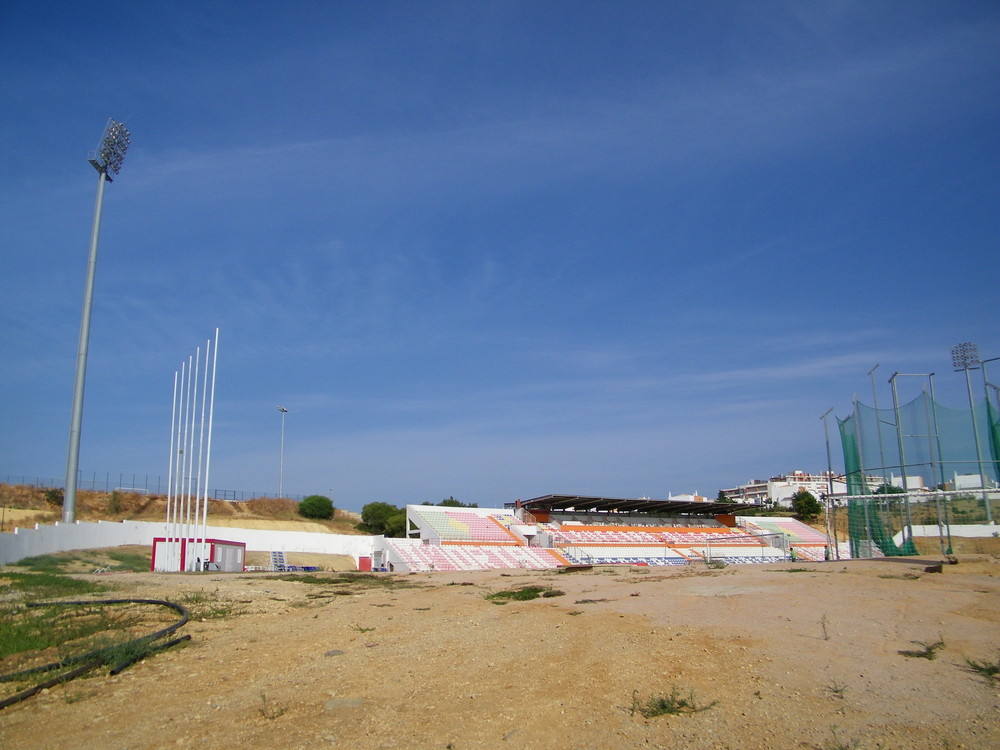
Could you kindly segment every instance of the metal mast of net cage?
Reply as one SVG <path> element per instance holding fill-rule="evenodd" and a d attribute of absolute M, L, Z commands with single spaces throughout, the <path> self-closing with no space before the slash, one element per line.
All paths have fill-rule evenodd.
<path fill-rule="evenodd" d="M 89 154 L 89 161 L 99 173 L 97 195 L 94 211 L 80 327 L 70 426 L 66 476 L 62 518 L 64 523 L 74 523 L 75 515 L 80 441 L 91 315 L 102 207 L 105 183 L 111 181 L 120 171 L 125 154 L 130 144 L 130 133 L 121 122 L 109 119 L 97 150 Z"/>
<path fill-rule="evenodd" d="M 208 558 L 207 531 L 208 488 L 211 454 L 219 331 L 217 327 L 213 338 L 206 341 L 203 362 L 201 346 L 174 373 L 170 442 L 170 461 L 168 467 L 166 516 L 167 534 L 161 570 L 172 572 L 197 570 Z"/>
<path fill-rule="evenodd" d="M 992 523 L 991 503 L 987 491 L 987 483 L 972 388 L 970 371 L 980 369 L 982 364 L 979 358 L 978 347 L 974 342 L 963 342 L 953 347 L 951 351 L 954 372 L 964 371 L 967 387 L 972 429 L 976 454 L 976 461 L 983 502 L 985 507 L 987 523 Z M 989 400 L 987 393 L 987 415 L 988 413 Z"/>

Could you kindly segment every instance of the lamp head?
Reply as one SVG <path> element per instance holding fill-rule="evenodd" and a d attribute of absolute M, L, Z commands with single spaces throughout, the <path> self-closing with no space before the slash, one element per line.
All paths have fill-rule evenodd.
<path fill-rule="evenodd" d="M 951 349 L 954 370 L 956 371 L 979 369 L 980 363 L 978 352 L 978 347 L 975 343 L 969 342 L 965 342 L 957 345 Z"/>
<path fill-rule="evenodd" d="M 90 153 L 89 160 L 98 172 L 102 173 L 107 177 L 108 181 L 112 181 L 112 174 L 117 175 L 120 171 L 125 154 L 130 144 L 130 133 L 122 123 L 109 118 L 101 142 L 96 151 Z"/>

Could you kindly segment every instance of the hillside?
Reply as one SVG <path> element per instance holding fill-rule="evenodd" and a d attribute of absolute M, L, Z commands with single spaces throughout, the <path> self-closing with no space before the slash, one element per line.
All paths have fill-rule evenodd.
<path fill-rule="evenodd" d="M 287 530 L 318 531 L 341 534 L 361 534 L 354 528 L 361 518 L 356 513 L 337 509 L 333 519 L 326 521 L 302 518 L 297 512 L 297 503 L 287 499 L 257 499 L 243 502 L 209 500 L 208 525 L 254 528 L 279 528 Z M 124 520 L 163 521 L 166 517 L 166 498 L 162 495 L 142 495 L 138 493 L 77 491 L 76 518 L 81 521 L 120 521 Z M 26 527 L 39 523 L 51 523 L 62 519 L 62 491 L 21 485 L 0 484 L 0 531 L 11 531 L 15 526 Z"/>

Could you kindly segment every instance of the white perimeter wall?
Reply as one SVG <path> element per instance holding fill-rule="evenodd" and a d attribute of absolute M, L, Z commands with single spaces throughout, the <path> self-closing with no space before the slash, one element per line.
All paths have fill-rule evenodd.
<path fill-rule="evenodd" d="M 962 525 L 954 524 L 944 530 L 948 533 L 953 537 L 963 537 L 974 538 L 1000 536 L 1000 529 L 995 522 L 990 524 Z M 912 525 L 913 537 L 939 537 L 942 529 L 935 525 Z M 901 530 L 893 538 L 894 543 L 898 545 L 902 543 L 903 535 Z"/>
<path fill-rule="evenodd" d="M 13 533 L 0 533 L 0 564 L 9 564 L 28 557 L 62 551 L 131 545 L 152 545 L 153 537 L 167 537 L 166 523 L 129 521 L 115 522 L 99 521 L 95 523 L 77 522 L 71 524 L 37 525 L 32 529 L 15 529 Z M 355 558 L 372 555 L 374 537 L 364 536 L 207 526 L 207 537 L 245 543 L 248 551 L 275 551 L 349 555 Z"/>

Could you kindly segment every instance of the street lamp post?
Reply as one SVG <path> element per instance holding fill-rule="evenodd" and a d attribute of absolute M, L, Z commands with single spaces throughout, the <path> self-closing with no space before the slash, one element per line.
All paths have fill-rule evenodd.
<path fill-rule="evenodd" d="M 101 215 L 105 182 L 112 182 L 112 174 L 117 175 L 122 165 L 124 156 L 130 144 L 130 134 L 123 124 L 109 118 L 99 148 L 89 155 L 89 161 L 99 173 L 97 195 L 93 219 L 80 329 L 70 426 L 66 481 L 62 519 L 64 523 L 73 523 L 75 519 L 76 494 L 78 475 L 79 452 L 90 325 Z"/>
<path fill-rule="evenodd" d="M 283 460 L 284 448 L 285 416 L 288 411 L 285 407 L 278 405 L 277 408 L 281 415 L 281 434 L 279 460 L 279 481 L 278 496 L 279 498 L 283 497 L 283 482 L 284 464 Z"/>

